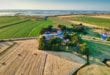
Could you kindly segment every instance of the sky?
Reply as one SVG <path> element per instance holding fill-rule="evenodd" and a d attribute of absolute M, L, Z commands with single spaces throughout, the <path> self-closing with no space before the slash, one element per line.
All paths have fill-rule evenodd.
<path fill-rule="evenodd" d="M 25 9 L 40 10 L 103 10 L 101 11 L 105 10 L 110 11 L 110 0 L 0 0 L 0 10 L 11 9 Z"/>

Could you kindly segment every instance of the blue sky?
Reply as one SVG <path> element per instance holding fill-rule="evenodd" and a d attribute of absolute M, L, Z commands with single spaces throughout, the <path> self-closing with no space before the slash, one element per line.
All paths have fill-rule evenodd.
<path fill-rule="evenodd" d="M 62 10 L 60 9 L 65 10 L 106 10 L 110 11 L 110 0 L 0 0 L 0 9 L 33 9 L 48 10 Z"/>

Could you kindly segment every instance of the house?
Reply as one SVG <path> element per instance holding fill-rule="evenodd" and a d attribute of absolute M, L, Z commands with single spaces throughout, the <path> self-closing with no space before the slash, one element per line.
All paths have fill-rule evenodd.
<path fill-rule="evenodd" d="M 63 39 L 64 35 L 64 33 L 60 30 L 55 31 L 57 32 L 48 32 L 48 31 L 43 34 L 42 36 L 46 36 L 45 37 L 47 41 L 52 39 L 53 37 L 57 37 Z"/>

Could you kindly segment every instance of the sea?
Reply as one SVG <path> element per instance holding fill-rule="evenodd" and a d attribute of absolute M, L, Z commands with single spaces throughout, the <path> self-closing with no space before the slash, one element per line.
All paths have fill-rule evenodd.
<path fill-rule="evenodd" d="M 110 14 L 110 11 L 103 11 L 89 10 L 0 10 L 0 16 L 11 16 L 20 15 L 33 16 L 51 16 L 64 15 L 73 15 L 76 14 L 74 15 L 83 14 Z"/>

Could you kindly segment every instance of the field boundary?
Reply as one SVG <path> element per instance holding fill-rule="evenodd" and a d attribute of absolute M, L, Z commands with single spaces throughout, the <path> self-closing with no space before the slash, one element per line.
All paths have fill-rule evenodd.
<path fill-rule="evenodd" d="M 11 41 L 18 41 L 25 40 L 34 39 L 38 39 L 38 37 L 25 37 L 23 38 L 17 38 L 5 39 L 0 39 L 0 42 Z"/>

